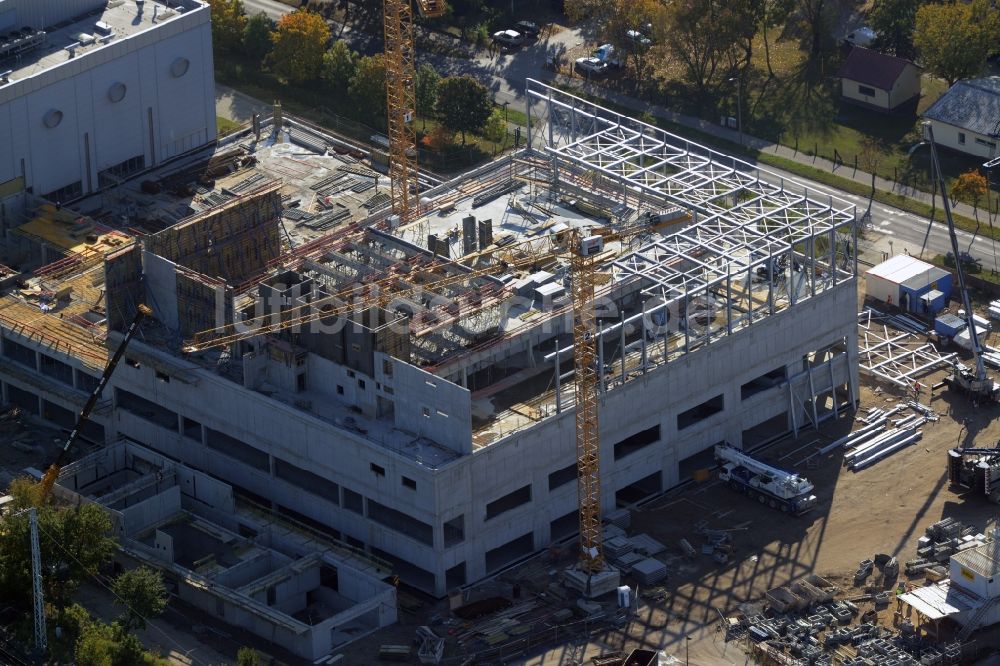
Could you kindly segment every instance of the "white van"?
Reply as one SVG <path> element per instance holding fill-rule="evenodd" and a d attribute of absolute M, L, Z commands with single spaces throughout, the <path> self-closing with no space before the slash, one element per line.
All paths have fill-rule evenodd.
<path fill-rule="evenodd" d="M 853 31 L 846 36 L 845 41 L 855 46 L 865 47 L 869 47 L 873 45 L 876 39 L 877 35 L 874 30 L 868 27 L 862 27 Z"/>

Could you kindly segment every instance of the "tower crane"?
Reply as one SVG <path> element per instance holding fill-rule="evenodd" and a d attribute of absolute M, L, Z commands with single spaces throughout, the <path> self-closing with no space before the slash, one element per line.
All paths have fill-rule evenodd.
<path fill-rule="evenodd" d="M 617 572 L 609 568 L 604 559 L 601 505 L 601 481 L 598 397 L 599 370 L 596 350 L 597 334 L 595 307 L 595 257 L 603 251 L 605 240 L 621 240 L 622 234 L 584 236 L 577 228 L 556 235 L 550 252 L 532 257 L 531 262 L 547 257 L 570 255 L 572 289 L 575 414 L 575 437 L 577 457 L 580 548 L 574 579 L 588 596 L 608 590 L 610 579 L 617 585 Z M 349 315 L 360 308 L 385 307 L 391 300 L 413 296 L 418 288 L 395 289 L 398 278 L 390 277 L 372 284 L 380 293 L 358 301 L 353 288 L 317 299 L 305 305 L 289 308 L 278 315 L 261 315 L 244 321 L 197 333 L 184 345 L 184 351 L 190 353 L 228 346 L 244 340 L 296 328 L 316 320 Z M 508 271 L 512 265 L 498 260 L 491 266 L 473 270 L 455 261 L 440 259 L 435 267 L 459 266 L 463 272 L 424 284 L 421 288 L 434 289 Z M 604 578 L 600 587 L 591 588 L 595 575 Z M 511 245 L 502 249 L 510 252 Z M 490 254 L 480 252 L 479 257 Z"/>
<path fill-rule="evenodd" d="M 399 217 L 402 225 L 410 220 L 416 208 L 411 205 L 411 185 L 415 185 L 417 172 L 414 123 L 415 109 L 415 80 L 413 14 L 411 0 L 383 0 L 386 73 L 387 108 L 389 140 L 389 173 L 391 185 L 391 203 L 393 213 Z M 433 18 L 441 16 L 445 10 L 444 0 L 416 0 L 419 12 L 425 17 Z"/>

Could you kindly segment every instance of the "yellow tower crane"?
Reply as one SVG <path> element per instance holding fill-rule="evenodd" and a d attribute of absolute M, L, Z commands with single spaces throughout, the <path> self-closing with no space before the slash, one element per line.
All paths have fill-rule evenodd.
<path fill-rule="evenodd" d="M 415 116 L 415 80 L 413 14 L 411 0 L 384 0 L 384 27 L 388 126 L 389 140 L 389 173 L 391 184 L 391 202 L 393 213 L 399 217 L 401 225 L 409 222 L 416 208 L 411 205 L 411 186 L 416 184 L 417 171 L 414 122 Z M 441 16 L 446 8 L 443 0 L 417 0 L 418 9 L 423 16 L 432 18 Z"/>

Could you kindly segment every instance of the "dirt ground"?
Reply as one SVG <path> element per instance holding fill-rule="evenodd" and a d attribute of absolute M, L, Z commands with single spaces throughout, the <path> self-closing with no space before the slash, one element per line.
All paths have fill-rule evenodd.
<path fill-rule="evenodd" d="M 523 662 L 530 665 L 571 664 L 612 649 L 625 651 L 640 647 L 663 650 L 680 661 L 698 665 L 744 664 L 747 658 L 738 642 L 726 643 L 718 631 L 720 614 L 734 613 L 743 602 L 762 600 L 765 591 L 809 573 L 817 573 L 848 589 L 859 561 L 879 553 L 890 553 L 904 561 L 915 557 L 916 541 L 928 525 L 948 516 L 984 529 L 998 514 L 995 506 L 978 497 L 963 497 L 948 487 L 946 472 L 946 451 L 961 442 L 992 447 L 1000 435 L 1000 424 L 994 423 L 1000 407 L 973 410 L 966 400 L 941 388 L 928 403 L 942 418 L 923 427 L 923 440 L 856 474 L 843 467 L 840 450 L 822 457 L 814 470 L 803 462 L 815 450 L 853 429 L 851 416 L 843 417 L 819 431 L 805 431 L 797 440 L 789 438 L 766 450 L 765 459 L 799 471 L 815 483 L 819 506 L 802 517 L 790 517 L 754 503 L 728 490 L 715 478 L 691 490 L 669 496 L 633 514 L 631 533 L 646 532 L 676 551 L 677 540 L 686 537 L 697 548 L 696 522 L 707 519 L 711 529 L 734 529 L 735 554 L 730 565 L 719 566 L 706 556 L 687 569 L 673 570 L 664 602 L 642 601 L 638 616 L 625 632 L 614 632 L 586 645 L 564 646 Z M 888 407 L 900 401 L 900 395 L 872 392 L 873 383 L 864 381 L 862 407 Z"/>

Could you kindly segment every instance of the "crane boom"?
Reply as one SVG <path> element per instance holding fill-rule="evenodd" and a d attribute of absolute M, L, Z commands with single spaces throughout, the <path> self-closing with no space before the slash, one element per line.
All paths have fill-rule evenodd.
<path fill-rule="evenodd" d="M 97 384 L 91 393 L 78 416 L 74 427 L 59 453 L 57 458 L 46 471 L 42 479 L 42 498 L 48 497 L 57 479 L 68 452 L 78 439 L 82 431 L 83 426 L 88 422 L 90 414 L 96 404 L 132 338 L 137 331 L 140 324 L 145 317 L 152 314 L 151 310 L 144 304 L 138 304 L 135 314 L 121 341 L 104 370 Z"/>

